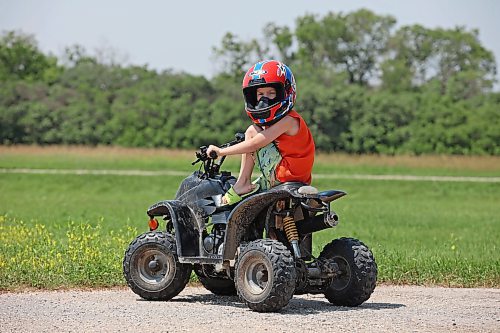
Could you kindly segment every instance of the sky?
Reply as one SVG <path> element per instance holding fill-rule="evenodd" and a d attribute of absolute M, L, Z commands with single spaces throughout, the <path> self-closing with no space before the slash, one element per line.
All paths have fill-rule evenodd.
<path fill-rule="evenodd" d="M 493 52 L 498 66 L 500 58 L 500 18 L 500 0 L 421 0 L 417 1 L 385 0 L 350 0 L 334 1 L 296 0 L 280 1 L 259 0 L 249 1 L 223 0 L 200 1 L 188 0 L 146 0 L 140 1 L 118 0 L 0 0 L 0 31 L 17 30 L 34 35 L 42 51 L 61 57 L 65 47 L 77 44 L 82 45 L 90 55 L 96 55 L 96 50 L 107 50 L 122 64 L 148 65 L 150 69 L 162 70 L 171 69 L 209 77 L 213 76 L 219 68 L 213 57 L 213 46 L 219 46 L 225 33 L 231 32 L 243 40 L 262 37 L 262 28 L 269 22 L 294 28 L 296 18 L 308 14 L 316 14 L 322 16 L 330 11 L 346 13 L 363 8 L 367 8 L 379 15 L 392 15 L 397 19 L 397 26 L 420 24 L 428 28 L 451 28 L 458 26 L 479 30 L 479 37 L 484 47 Z M 496 77 L 500 82 L 500 74 Z"/>

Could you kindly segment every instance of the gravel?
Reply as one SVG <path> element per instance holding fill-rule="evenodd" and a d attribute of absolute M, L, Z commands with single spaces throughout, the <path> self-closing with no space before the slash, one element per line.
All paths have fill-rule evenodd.
<path fill-rule="evenodd" d="M 81 291 L 77 290 L 61 291 L 43 291 L 0 294 L 0 332 L 137 332 L 141 331 L 170 332 L 331 332 L 339 331 L 356 332 L 500 332 L 500 289 L 478 289 L 436 288 L 409 286 L 377 286 L 371 298 L 361 306 L 354 308 L 332 306 L 322 295 L 296 295 L 280 313 L 257 313 L 250 310 L 235 297 L 222 297 L 213 295 L 201 287 L 188 287 L 178 296 L 168 302 L 151 302 L 142 300 L 128 289 Z"/>

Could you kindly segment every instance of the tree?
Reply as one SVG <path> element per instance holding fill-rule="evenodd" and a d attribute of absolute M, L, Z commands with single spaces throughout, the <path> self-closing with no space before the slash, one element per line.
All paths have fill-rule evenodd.
<path fill-rule="evenodd" d="M 223 36 L 220 48 L 214 47 L 213 49 L 216 59 L 222 63 L 222 72 L 226 74 L 238 76 L 241 72 L 246 70 L 246 67 L 249 67 L 251 63 L 256 61 L 255 53 L 256 53 L 262 56 L 265 52 L 260 46 L 260 45 L 255 39 L 248 42 L 239 41 L 237 36 L 229 32 Z"/>
<path fill-rule="evenodd" d="M 53 81 L 58 72 L 56 58 L 44 55 L 38 48 L 35 38 L 31 35 L 28 35 L 13 31 L 2 32 L 0 39 L 0 80 L 3 81 L 9 79 L 17 79 L 35 81 L 39 80 L 44 81 Z"/>
<path fill-rule="evenodd" d="M 365 9 L 351 13 L 330 13 L 324 16 L 307 15 L 297 18 L 295 29 L 270 23 L 264 27 L 263 37 L 245 41 L 228 32 L 214 53 L 223 68 L 219 74 L 210 79 L 172 70 L 159 73 L 145 66 L 126 66 L 115 61 L 114 54 L 91 56 L 79 45 L 68 47 L 60 67 L 57 59 L 40 51 L 34 37 L 12 32 L 2 34 L 0 45 L 0 144 L 105 144 L 129 146 L 188 148 L 230 140 L 235 132 L 243 132 L 250 123 L 244 111 L 241 84 L 243 73 L 254 61 L 271 57 L 284 61 L 291 67 L 296 79 L 298 93 L 295 108 L 308 123 L 319 151 L 343 151 L 351 153 L 414 154 L 499 154 L 500 128 L 500 94 L 491 91 L 497 67 L 493 55 L 480 43 L 477 31 L 462 28 L 448 29 L 430 29 L 417 25 L 407 26 L 393 31 L 395 20 L 389 16 L 379 16 Z"/>
<path fill-rule="evenodd" d="M 372 77 L 377 68 L 377 60 L 386 49 L 391 30 L 396 21 L 392 16 L 379 16 L 368 10 L 362 9 L 346 15 L 330 13 L 318 21 L 314 15 L 307 15 L 297 19 L 297 27 L 295 32 L 297 39 L 302 63 L 309 63 L 316 67 L 323 66 L 327 68 L 340 70 L 348 72 L 349 82 L 362 85 L 366 85 Z"/>
<path fill-rule="evenodd" d="M 477 30 L 468 31 L 462 27 L 448 30 L 442 29 L 438 29 L 432 33 L 436 41 L 436 50 L 434 57 L 437 63 L 437 77 L 441 84 L 441 93 L 445 94 L 448 84 L 453 77 L 460 80 L 465 80 L 465 84 L 473 85 L 479 88 L 478 91 L 482 91 L 481 87 L 485 89 L 491 88 L 496 74 L 496 65 L 494 57 L 491 51 L 486 50 L 480 43 Z M 476 73 L 469 75 L 462 75 L 459 79 L 455 75 L 460 72 Z"/>
<path fill-rule="evenodd" d="M 382 66 L 383 70 L 382 80 L 383 86 L 394 91 L 422 86 L 428 82 L 435 80 L 439 82 L 439 90 L 441 94 L 451 94 L 456 99 L 469 98 L 475 95 L 491 90 L 496 72 L 496 64 L 492 53 L 484 48 L 479 41 L 477 30 L 468 31 L 461 26 L 454 29 L 428 29 L 418 25 L 401 27 L 389 41 L 389 56 Z"/>
<path fill-rule="evenodd" d="M 264 28 L 264 37 L 267 41 L 267 44 L 272 45 L 267 47 L 268 49 L 274 46 L 278 53 L 276 56 L 270 56 L 273 58 L 279 59 L 283 62 L 287 64 L 291 64 L 293 62 L 295 55 L 294 51 L 292 50 L 293 40 L 294 36 L 291 31 L 287 26 L 281 27 L 273 23 L 268 23 Z"/>
<path fill-rule="evenodd" d="M 430 60 L 435 50 L 434 46 L 435 42 L 432 36 L 432 31 L 419 25 L 414 25 L 410 26 L 403 26 L 392 36 L 388 42 L 388 52 L 389 58 L 385 60 L 382 66 L 383 70 L 382 80 L 383 86 L 393 91 L 401 91 L 401 88 L 409 89 L 416 85 L 422 85 L 428 80 L 428 76 L 431 70 L 430 65 Z"/>

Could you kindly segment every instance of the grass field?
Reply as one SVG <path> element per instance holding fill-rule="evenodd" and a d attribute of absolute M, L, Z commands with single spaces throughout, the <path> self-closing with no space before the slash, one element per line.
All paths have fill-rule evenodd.
<path fill-rule="evenodd" d="M 146 208 L 155 202 L 173 197 L 182 176 L 155 176 L 75 175 L 0 173 L 0 289 L 16 289 L 22 287 L 53 288 L 79 286 L 111 286 L 124 284 L 121 269 L 121 262 L 125 248 L 136 235 L 147 230 Z M 359 180 L 351 179 L 316 179 L 312 184 L 320 189 L 343 189 L 350 195 L 335 202 L 333 208 L 342 220 L 337 228 L 315 234 L 315 254 L 331 239 L 346 236 L 359 238 L 373 250 L 379 267 L 379 281 L 387 283 L 426 284 L 463 287 L 478 286 L 500 287 L 500 256 L 499 252 L 500 220 L 500 183 Z M 192 171 L 193 152 L 181 151 L 70 147 L 47 148 L 31 147 L 0 147 L 0 169 L 13 168 L 64 169 L 168 170 Z M 324 174 L 377 174 L 500 177 L 500 157 L 399 157 L 324 155 L 317 158 L 314 172 Z M 234 172 L 238 169 L 238 158 L 230 158 L 225 166 Z"/>

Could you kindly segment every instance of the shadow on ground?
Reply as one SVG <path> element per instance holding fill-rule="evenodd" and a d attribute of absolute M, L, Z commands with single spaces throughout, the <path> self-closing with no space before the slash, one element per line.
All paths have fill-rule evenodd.
<path fill-rule="evenodd" d="M 318 295 L 316 299 L 307 299 L 300 296 L 294 296 L 287 306 L 280 311 L 281 314 L 294 314 L 303 315 L 314 314 L 324 312 L 347 311 L 388 310 L 400 308 L 405 306 L 404 304 L 390 303 L 371 303 L 368 301 L 357 307 L 345 307 L 333 305 L 323 298 Z M 201 303 L 213 306 L 226 306 L 244 309 L 249 309 L 237 296 L 219 296 L 211 294 L 197 294 L 193 295 L 186 295 L 178 296 L 169 301 L 171 302 Z"/>

